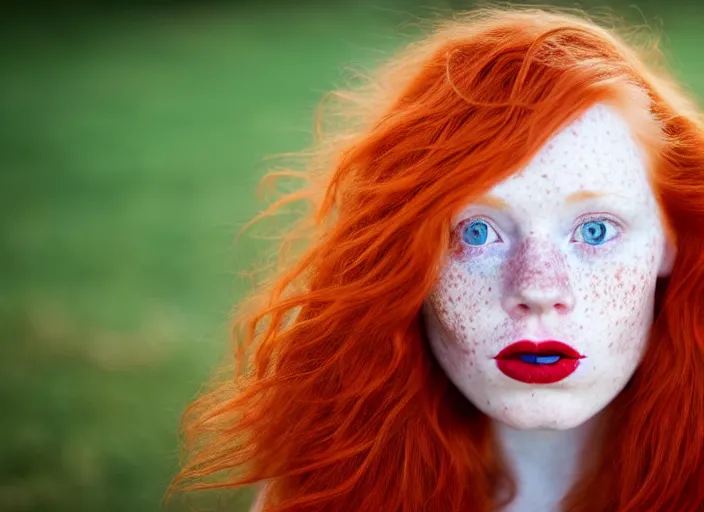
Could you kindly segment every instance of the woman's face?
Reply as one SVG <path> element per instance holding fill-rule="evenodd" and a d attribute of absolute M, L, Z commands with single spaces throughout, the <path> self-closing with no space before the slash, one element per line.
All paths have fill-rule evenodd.
<path fill-rule="evenodd" d="M 673 252 L 668 249 L 657 203 L 648 180 L 645 158 L 622 117 L 606 105 L 596 105 L 571 125 L 554 136 L 524 169 L 489 191 L 482 199 L 467 206 L 454 222 L 452 248 L 424 308 L 428 335 L 434 354 L 451 380 L 476 407 L 491 417 L 515 428 L 573 428 L 597 414 L 624 388 L 642 357 L 652 322 L 656 279 L 669 271 Z"/>

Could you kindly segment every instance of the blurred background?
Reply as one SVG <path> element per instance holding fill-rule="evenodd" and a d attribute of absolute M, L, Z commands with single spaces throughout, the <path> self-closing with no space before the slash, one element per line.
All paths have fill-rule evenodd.
<path fill-rule="evenodd" d="M 227 351 L 229 311 L 247 287 L 238 274 L 257 258 L 257 244 L 246 238 L 234 245 L 235 234 L 259 208 L 254 191 L 272 155 L 303 149 L 309 142 L 314 107 L 324 92 L 340 84 L 346 66 L 370 67 L 413 37 L 408 22 L 452 9 L 470 8 L 472 2 L 439 0 L 275 1 L 243 2 L 138 2 L 64 3 L 60 8 L 29 3 L 5 12 L 0 33 L 0 245 L 0 508 L 3 512 L 78 511 L 159 511 L 164 491 L 178 464 L 177 432 L 180 413 Z M 610 7 L 628 20 L 663 30 L 666 50 L 675 73 L 700 97 L 704 90 L 704 69 L 701 63 L 703 8 L 694 1 L 583 2 L 569 6 Z M 231 498 L 226 509 L 236 512 L 247 510 L 248 493 Z"/>

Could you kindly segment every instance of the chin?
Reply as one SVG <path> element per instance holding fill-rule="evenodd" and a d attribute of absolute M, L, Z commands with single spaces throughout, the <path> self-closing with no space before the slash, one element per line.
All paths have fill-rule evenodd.
<path fill-rule="evenodd" d="M 507 426 L 516 430 L 567 430 L 578 427 L 586 421 L 585 419 L 580 419 L 560 417 L 543 417 L 541 418 L 516 416 L 504 414 L 500 416 L 492 417 L 497 421 Z"/>
<path fill-rule="evenodd" d="M 585 423 L 598 414 L 599 408 L 584 407 L 585 404 L 577 402 L 572 398 L 564 400 L 540 400 L 536 398 L 531 402 L 520 400 L 518 396 L 512 396 L 511 399 L 503 401 L 499 407 L 485 407 L 483 412 L 495 420 L 511 428 L 518 430 L 567 430 L 575 428 Z"/>

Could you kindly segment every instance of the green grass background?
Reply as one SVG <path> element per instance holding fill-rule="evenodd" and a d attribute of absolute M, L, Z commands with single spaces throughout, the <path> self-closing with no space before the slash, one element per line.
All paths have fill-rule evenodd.
<path fill-rule="evenodd" d="M 0 64 L 0 415 L 0 510 L 9 512 L 50 511 L 156 511 L 177 463 L 178 415 L 226 352 L 229 310 L 246 288 L 236 274 L 254 260 L 257 246 L 248 239 L 234 246 L 235 233 L 259 208 L 254 192 L 269 155 L 301 149 L 309 142 L 313 109 L 324 92 L 339 83 L 346 64 L 369 66 L 401 44 L 402 23 L 433 12 L 420 7 L 463 7 L 463 2 L 362 1 L 322 5 L 197 3 L 147 9 L 134 5 L 101 9 L 76 8 L 70 13 L 18 18 L 3 30 Z M 697 93 L 704 90 L 704 72 L 700 62 L 702 8 L 652 1 L 640 4 L 640 12 L 618 3 L 615 8 L 635 20 L 664 26 L 666 46 L 677 74 Z M 247 493 L 221 507 L 234 511 L 246 510 Z"/>

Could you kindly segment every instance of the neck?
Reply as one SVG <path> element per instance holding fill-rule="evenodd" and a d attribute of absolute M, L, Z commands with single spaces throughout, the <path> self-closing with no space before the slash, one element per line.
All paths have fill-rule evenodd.
<path fill-rule="evenodd" d="M 591 437 L 596 420 L 593 419 L 575 428 L 566 430 L 517 430 L 497 422 L 495 424 L 496 437 L 516 486 L 516 496 L 512 503 L 506 508 L 505 512 L 531 511 L 558 512 L 561 501 L 574 483 L 582 466 L 582 451 Z"/>

